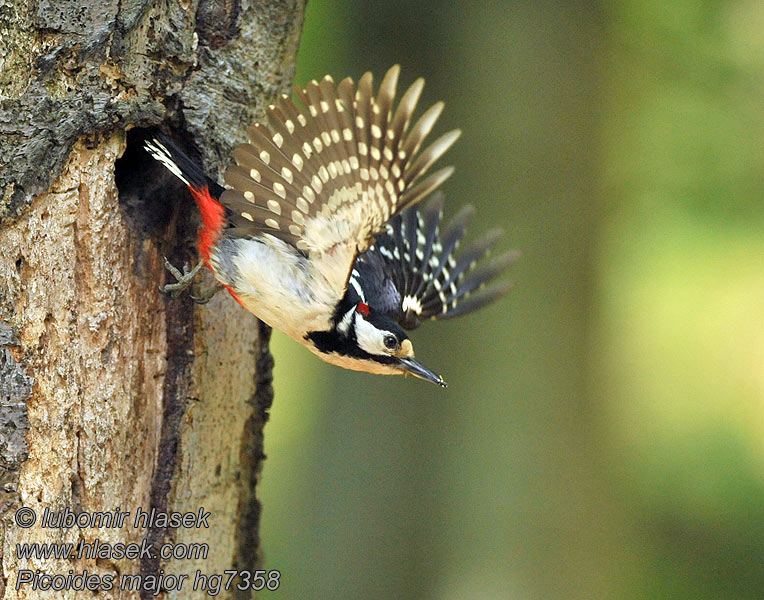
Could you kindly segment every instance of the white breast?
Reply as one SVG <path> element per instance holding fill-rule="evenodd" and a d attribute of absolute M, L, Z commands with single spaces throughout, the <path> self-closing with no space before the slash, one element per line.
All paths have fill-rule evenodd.
<path fill-rule="evenodd" d="M 330 297 L 327 286 L 321 280 L 307 259 L 290 245 L 269 235 L 264 235 L 254 240 L 250 239 L 236 240 L 236 252 L 232 261 L 238 276 L 234 279 L 231 287 L 247 310 L 269 325 L 304 343 L 303 336 L 310 331 L 328 330 L 335 306 L 339 299 Z"/>

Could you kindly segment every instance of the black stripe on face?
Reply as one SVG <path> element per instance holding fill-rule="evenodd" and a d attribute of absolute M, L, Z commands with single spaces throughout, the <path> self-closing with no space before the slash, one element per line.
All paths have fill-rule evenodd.
<path fill-rule="evenodd" d="M 333 330 L 329 331 L 316 331 L 306 334 L 305 339 L 310 341 L 321 352 L 326 354 L 333 353 L 362 360 L 369 360 L 382 364 L 391 365 L 399 363 L 398 359 L 392 356 L 382 355 L 373 355 L 366 352 L 359 347 L 351 328 L 351 336 L 344 336 Z"/>

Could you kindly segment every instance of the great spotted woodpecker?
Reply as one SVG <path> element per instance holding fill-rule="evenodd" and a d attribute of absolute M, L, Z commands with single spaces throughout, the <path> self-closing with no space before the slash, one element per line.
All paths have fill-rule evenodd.
<path fill-rule="evenodd" d="M 412 344 L 404 329 L 415 329 L 422 320 L 451 317 L 475 310 L 507 292 L 507 283 L 488 284 L 515 259 L 512 251 L 480 263 L 501 234 L 491 231 L 457 254 L 456 250 L 473 211 L 467 205 L 441 230 L 443 198 L 439 191 L 423 205 L 418 203 L 452 175 L 451 166 L 422 179 L 427 170 L 459 137 L 460 131 L 447 132 L 419 154 L 420 147 L 442 110 L 442 101 L 432 106 L 408 129 L 424 83 L 421 78 L 412 84 L 393 111 L 399 67 L 389 69 L 374 97 L 371 72 L 362 76 L 356 87 L 349 77 L 336 86 L 330 76 L 294 90 L 304 109 L 283 94 L 267 111 L 269 125 L 255 124 L 247 131 L 249 143 L 238 146 L 232 153 L 236 163 L 225 170 L 226 190 L 211 179 L 166 137 L 160 134 L 146 142 L 146 149 L 189 187 L 201 213 L 202 223 L 197 240 L 201 261 L 193 271 L 182 274 L 168 264 L 180 282 L 168 288 L 185 288 L 202 263 L 245 309 L 304 345 L 327 362 L 350 369 L 381 374 L 411 374 L 445 387 L 445 380 L 415 360 Z"/>

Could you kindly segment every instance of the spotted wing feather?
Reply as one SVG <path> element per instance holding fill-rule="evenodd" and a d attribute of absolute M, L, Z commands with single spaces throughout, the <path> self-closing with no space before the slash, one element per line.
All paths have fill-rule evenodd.
<path fill-rule="evenodd" d="M 267 110 L 268 124 L 256 124 L 248 130 L 249 143 L 243 144 L 234 151 L 235 163 L 225 172 L 225 181 L 232 188 L 222 193 L 221 202 L 249 222 L 252 233 L 271 233 L 310 256 L 311 263 L 330 285 L 338 300 L 343 296 L 355 257 L 369 247 L 375 234 L 382 232 L 390 219 L 429 194 L 451 175 L 453 168 L 445 168 L 427 176 L 428 170 L 458 138 L 459 131 L 449 132 L 418 153 L 443 108 L 440 102 L 429 109 L 408 129 L 424 84 L 421 78 L 414 82 L 394 109 L 400 67 L 394 66 L 385 75 L 375 97 L 371 72 L 364 74 L 356 85 L 348 78 L 336 85 L 330 76 L 294 90 L 301 107 L 284 94 Z"/>
<path fill-rule="evenodd" d="M 508 291 L 509 283 L 495 280 L 517 257 L 517 252 L 509 251 L 486 260 L 486 256 L 501 236 L 501 232 L 495 229 L 475 240 L 462 250 L 458 249 L 473 212 L 472 207 L 464 207 L 441 232 L 443 196 L 438 192 L 426 203 L 411 207 L 390 221 L 384 234 L 379 235 L 369 251 L 359 256 L 357 270 L 372 269 L 377 262 L 384 261 L 383 271 L 387 273 L 397 291 L 397 306 L 391 307 L 388 302 L 378 307 L 397 319 L 403 327 L 410 329 L 417 327 L 422 320 L 452 317 L 475 310 L 500 297 Z"/>

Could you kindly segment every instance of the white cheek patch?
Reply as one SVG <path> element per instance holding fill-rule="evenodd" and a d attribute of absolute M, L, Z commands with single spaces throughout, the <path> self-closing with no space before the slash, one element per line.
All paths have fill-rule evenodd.
<path fill-rule="evenodd" d="M 391 332 L 379 330 L 359 315 L 355 320 L 355 331 L 358 344 L 361 349 L 370 354 L 379 355 L 390 355 L 384 346 L 383 342 L 384 336 Z"/>
<path fill-rule="evenodd" d="M 352 322 L 354 313 L 356 312 L 355 306 L 348 310 L 336 327 L 343 335 L 347 336 Z"/>

